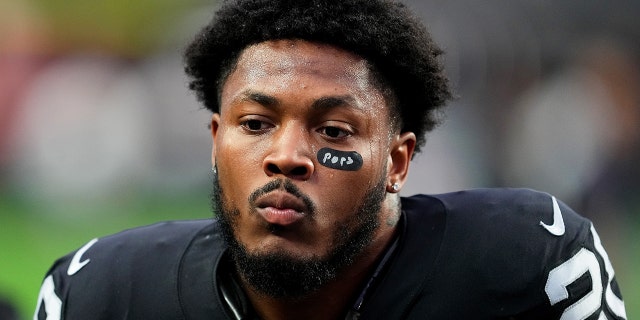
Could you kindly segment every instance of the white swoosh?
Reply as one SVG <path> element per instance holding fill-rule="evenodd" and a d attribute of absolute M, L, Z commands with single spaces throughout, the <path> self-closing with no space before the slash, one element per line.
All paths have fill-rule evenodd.
<path fill-rule="evenodd" d="M 555 197 L 552 196 L 553 210 L 553 225 L 548 225 L 541 221 L 540 220 L 540 225 L 550 232 L 553 235 L 558 236 L 562 236 L 565 232 L 565 226 L 560 208 Z"/>
<path fill-rule="evenodd" d="M 75 274 L 90 262 L 90 258 L 80 262 L 82 256 L 89 248 L 95 244 L 98 240 L 97 237 L 86 244 L 76 252 L 71 261 L 67 273 L 70 277 Z"/>

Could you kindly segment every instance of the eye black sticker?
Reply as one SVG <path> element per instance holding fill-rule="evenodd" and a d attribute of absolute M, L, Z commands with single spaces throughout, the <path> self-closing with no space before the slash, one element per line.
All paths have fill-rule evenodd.
<path fill-rule="evenodd" d="M 329 148 L 321 148 L 317 154 L 317 158 L 320 164 L 330 168 L 335 169 L 349 171 L 355 171 L 360 169 L 363 164 L 363 160 L 361 155 L 355 151 L 341 151 Z"/>

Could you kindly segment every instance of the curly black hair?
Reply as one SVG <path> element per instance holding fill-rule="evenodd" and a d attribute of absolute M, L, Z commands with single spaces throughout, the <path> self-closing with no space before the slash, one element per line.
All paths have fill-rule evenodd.
<path fill-rule="evenodd" d="M 187 48 L 184 55 L 186 72 L 190 79 L 189 87 L 195 92 L 206 108 L 214 112 L 219 112 L 219 89 L 234 66 L 241 52 L 248 46 L 269 40 L 284 39 L 299 39 L 332 45 L 361 56 L 372 66 L 372 71 L 382 79 L 375 79 L 382 85 L 391 89 L 395 103 L 395 108 L 400 115 L 401 132 L 413 131 L 418 139 L 415 152 L 425 143 L 425 133 L 432 130 L 440 121 L 439 111 L 451 97 L 448 80 L 444 74 L 442 65 L 438 58 L 443 53 L 434 42 L 424 26 L 403 4 L 396 1 L 385 0 L 230 0 L 225 1 L 212 20 Z"/>

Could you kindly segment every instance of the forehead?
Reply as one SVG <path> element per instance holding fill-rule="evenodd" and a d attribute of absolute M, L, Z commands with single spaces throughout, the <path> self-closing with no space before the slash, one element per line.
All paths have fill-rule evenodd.
<path fill-rule="evenodd" d="M 286 94 L 290 95 L 297 90 L 304 90 L 308 97 L 328 95 L 348 95 L 364 103 L 374 103 L 379 108 L 385 107 L 384 99 L 378 87 L 368 62 L 364 58 L 352 53 L 330 45 L 299 40 L 279 40 L 264 42 L 249 46 L 241 53 L 233 70 L 227 78 L 222 88 L 221 97 L 223 104 L 225 100 L 232 99 L 234 95 L 249 90 L 256 90 L 270 94 Z"/>
<path fill-rule="evenodd" d="M 263 42 L 248 47 L 241 53 L 236 66 L 236 71 L 242 70 L 252 72 L 263 70 L 286 72 L 296 70 L 300 71 L 304 70 L 318 74 L 327 73 L 340 73 L 364 80 L 368 80 L 370 73 L 367 61 L 363 58 L 357 55 L 330 45 L 299 40 L 276 40 Z"/>

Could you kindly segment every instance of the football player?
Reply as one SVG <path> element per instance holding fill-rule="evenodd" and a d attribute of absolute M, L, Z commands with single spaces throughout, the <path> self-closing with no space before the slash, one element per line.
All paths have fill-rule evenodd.
<path fill-rule="evenodd" d="M 549 194 L 523 189 L 483 189 L 436 195 L 399 196 L 413 155 L 421 149 L 426 133 L 437 125 L 437 113 L 451 95 L 438 57 L 441 53 L 422 24 L 401 3 L 385 0 L 241 0 L 225 2 L 210 24 L 201 31 L 185 52 L 186 69 L 191 86 L 211 115 L 214 220 L 165 222 L 95 239 L 54 263 L 44 280 L 33 319 L 626 319 L 624 304 L 609 259 L 592 224 Z"/>

